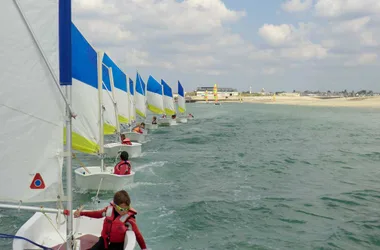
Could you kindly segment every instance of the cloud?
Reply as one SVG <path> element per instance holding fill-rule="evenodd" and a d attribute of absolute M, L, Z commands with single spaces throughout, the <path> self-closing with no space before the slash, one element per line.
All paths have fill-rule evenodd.
<path fill-rule="evenodd" d="M 332 30 L 337 33 L 353 32 L 357 32 L 362 31 L 366 28 L 367 24 L 369 23 L 371 19 L 369 16 L 364 16 L 366 17 L 362 17 L 346 21 L 341 22 L 334 26 L 333 26 Z"/>
<path fill-rule="evenodd" d="M 275 15 L 268 21 L 271 10 L 265 9 L 269 15 L 265 14 L 265 19 L 249 10 L 254 7 L 243 1 L 205 0 L 73 0 L 74 22 L 93 46 L 108 53 L 115 62 L 127 73 L 134 76 L 137 68 L 143 75 L 150 74 L 164 78 L 171 82 L 175 80 L 170 78 L 186 76 L 193 85 L 207 84 L 208 81 L 225 81 L 225 85 L 244 85 L 247 79 L 255 78 L 259 82 L 277 78 L 272 76 L 280 75 L 284 80 L 292 74 L 300 75 L 320 70 L 326 78 L 334 75 L 336 71 L 347 71 L 346 67 L 351 67 L 350 72 L 379 63 L 378 56 L 380 36 L 379 26 L 380 18 L 377 0 L 362 0 L 358 1 L 348 0 L 285 0 L 276 2 L 277 6 L 290 13 L 305 12 L 311 15 Z M 295 23 L 295 18 L 306 18 Z M 277 7 L 271 11 L 275 14 Z"/>
<path fill-rule="evenodd" d="M 318 16 L 327 17 L 340 17 L 349 14 L 359 14 L 363 15 L 370 14 L 376 14 L 380 13 L 380 1 L 376 0 L 318 0 L 315 6 L 315 11 Z"/>
<path fill-rule="evenodd" d="M 282 4 L 282 9 L 288 12 L 301 12 L 307 10 L 311 8 L 313 3 L 313 0 L 287 0 L 286 2 Z"/>
<path fill-rule="evenodd" d="M 264 24 L 259 30 L 259 35 L 271 45 L 273 46 L 277 46 L 282 45 L 294 39 L 294 33 L 291 26 L 287 24 L 276 25 L 268 24 Z"/>
<path fill-rule="evenodd" d="M 264 24 L 259 30 L 259 34 L 270 46 L 277 47 L 275 55 L 278 57 L 286 59 L 298 60 L 321 59 L 327 57 L 328 49 L 319 44 L 314 43 L 310 40 L 309 36 L 311 30 L 314 30 L 316 26 L 312 24 L 299 23 L 298 28 L 292 25 L 286 24 L 277 25 L 269 24 Z"/>
<path fill-rule="evenodd" d="M 90 42 L 96 47 L 110 53 L 117 62 L 122 62 L 125 66 L 154 67 L 172 70 L 176 69 L 185 72 L 201 69 L 208 74 L 220 64 L 226 61 L 233 63 L 238 63 L 238 57 L 250 52 L 253 46 L 238 34 L 234 34 L 224 27 L 225 23 L 237 22 L 246 15 L 245 11 L 237 11 L 229 9 L 221 0 L 185 0 L 180 2 L 172 0 L 131 0 L 127 1 L 109 0 L 74 0 L 74 21 Z M 124 47 L 124 51 L 118 48 L 118 46 Z M 217 74 L 215 71 L 210 74 Z"/>
<path fill-rule="evenodd" d="M 375 63 L 377 61 L 378 55 L 374 53 L 366 53 L 360 55 L 353 60 L 347 61 L 344 65 L 348 67 L 351 67 L 361 65 L 366 65 Z"/>

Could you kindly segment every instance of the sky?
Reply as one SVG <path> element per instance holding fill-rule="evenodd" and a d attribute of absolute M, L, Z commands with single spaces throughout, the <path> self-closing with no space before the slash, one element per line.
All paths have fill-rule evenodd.
<path fill-rule="evenodd" d="M 259 91 L 263 88 L 268 91 L 303 91 L 308 90 L 333 91 L 366 89 L 380 92 L 380 61 L 378 57 L 380 44 L 380 0 L 375 0 L 72 0 L 73 21 L 94 48 L 106 52 L 126 74 L 135 79 L 137 70 L 146 82 L 150 74 L 157 79 L 163 79 L 177 91 L 177 81 L 179 79 L 187 92 L 202 86 L 212 86 L 216 83 L 221 87 L 231 87 L 246 92 L 251 86 L 253 91 Z"/>

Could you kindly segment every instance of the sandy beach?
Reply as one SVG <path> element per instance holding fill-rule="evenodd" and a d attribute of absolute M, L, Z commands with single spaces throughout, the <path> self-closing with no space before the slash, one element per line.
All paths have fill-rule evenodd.
<path fill-rule="evenodd" d="M 318 97 L 301 96 L 299 97 L 277 96 L 276 95 L 275 99 L 271 96 L 254 96 L 250 97 L 242 97 L 243 103 L 255 103 L 274 104 L 291 105 L 314 106 L 341 107 L 346 107 L 369 108 L 380 108 L 380 96 L 368 97 L 346 97 L 337 98 L 325 99 Z M 221 100 L 221 102 L 241 102 L 237 99 L 232 100 Z M 206 101 L 197 101 L 198 102 L 203 103 Z"/>

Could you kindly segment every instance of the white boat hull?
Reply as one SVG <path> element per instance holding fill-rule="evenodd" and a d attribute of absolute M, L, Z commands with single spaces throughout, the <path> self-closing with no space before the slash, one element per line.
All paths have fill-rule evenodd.
<path fill-rule="evenodd" d="M 59 249 L 63 250 L 67 248 L 61 244 L 65 244 L 60 235 L 66 240 L 66 223 L 65 218 L 61 215 L 59 215 L 63 224 L 58 226 L 56 220 L 58 214 L 37 212 L 17 231 L 16 236 L 24 237 L 32 241 L 55 250 Z M 99 239 L 103 224 L 103 219 L 95 219 L 82 216 L 82 217 L 73 219 L 73 227 L 75 232 L 76 244 L 75 250 L 83 250 L 91 248 Z M 13 250 L 36 249 L 42 249 L 24 240 L 18 239 L 13 239 Z M 136 245 L 136 237 L 133 231 L 127 231 L 124 244 L 124 250 L 134 250 Z M 55 228 L 59 231 L 60 236 L 55 229 Z"/>
<path fill-rule="evenodd" d="M 120 151 L 124 151 L 128 152 L 130 160 L 132 158 L 136 158 L 141 156 L 142 151 L 141 147 L 142 145 L 141 143 L 133 142 L 132 141 L 132 145 L 121 144 L 120 142 L 115 142 L 117 143 L 109 143 L 104 145 L 104 152 L 106 156 L 107 157 L 112 158 L 117 157 Z"/>
<path fill-rule="evenodd" d="M 165 126 L 170 126 L 177 125 L 177 123 L 175 119 L 169 118 L 163 118 L 158 120 L 158 125 Z"/>
<path fill-rule="evenodd" d="M 187 123 L 187 118 L 183 117 L 178 117 L 180 118 L 176 118 L 176 121 L 179 123 Z"/>
<path fill-rule="evenodd" d="M 145 123 L 145 128 L 149 130 L 154 130 L 158 129 L 158 124 L 151 124 L 147 123 L 146 125 Z"/>
<path fill-rule="evenodd" d="M 135 172 L 131 171 L 131 175 L 117 175 L 113 174 L 114 167 L 107 167 L 106 171 L 102 172 L 100 166 L 86 166 L 90 173 L 88 173 L 83 167 L 75 169 L 75 179 L 77 187 L 81 189 L 90 190 L 114 191 L 118 191 L 124 189 L 126 185 L 129 185 L 133 183 L 134 179 Z M 100 184 L 102 178 L 102 182 L 100 186 Z"/>
<path fill-rule="evenodd" d="M 123 134 L 133 142 L 143 143 L 146 142 L 146 136 L 147 136 L 146 134 L 142 134 L 134 132 L 123 132 L 125 133 L 121 133 Z"/>

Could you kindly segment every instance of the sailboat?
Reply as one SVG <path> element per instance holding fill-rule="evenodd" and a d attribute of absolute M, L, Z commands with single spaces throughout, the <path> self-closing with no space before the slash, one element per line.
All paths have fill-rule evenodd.
<path fill-rule="evenodd" d="M 107 135 L 113 134 L 117 134 L 119 138 L 120 133 L 120 128 L 117 117 L 119 116 L 117 110 L 117 103 L 113 99 L 110 90 L 112 89 L 109 75 L 113 72 L 102 63 L 103 72 L 102 70 L 103 78 L 103 96 L 99 95 L 99 102 L 103 108 L 102 113 L 102 117 L 104 120 L 104 134 Z M 120 138 L 119 141 L 111 143 L 104 144 L 104 153 L 106 157 L 114 158 L 118 156 L 121 151 L 127 151 L 129 155 L 129 158 L 133 158 L 140 157 L 142 152 L 142 143 L 132 142 L 132 145 L 122 144 Z M 99 60 L 103 60 L 105 54 L 101 51 Z M 105 115 L 108 115 L 108 119 L 107 121 Z M 109 129 L 112 125 L 112 130 Z M 116 70 L 116 65 L 114 65 L 114 66 Z M 109 111 L 107 114 L 107 110 Z"/>
<path fill-rule="evenodd" d="M 72 71 L 73 83 L 72 85 L 73 93 L 72 97 L 73 103 L 77 104 L 77 117 L 73 122 L 73 148 L 78 151 L 91 154 L 97 154 L 101 157 L 99 166 L 82 166 L 74 170 L 77 187 L 82 189 L 99 190 L 120 190 L 128 184 L 133 183 L 134 175 L 134 171 L 129 175 L 117 175 L 113 174 L 113 166 L 106 167 L 104 163 L 105 153 L 105 146 L 110 144 L 104 144 L 104 133 L 105 133 L 103 117 L 103 97 L 109 98 L 109 93 L 105 89 L 104 82 L 109 76 L 108 74 L 109 70 L 102 64 L 103 52 L 96 52 L 76 27 L 72 24 Z M 120 142 L 118 146 L 117 150 L 121 149 Z M 94 110 L 94 106 L 99 108 Z M 106 73 L 106 77 L 102 76 Z"/>
<path fill-rule="evenodd" d="M 218 101 L 218 93 L 217 84 L 215 84 L 213 89 L 214 99 L 214 105 L 220 105 L 220 103 Z"/>
<path fill-rule="evenodd" d="M 173 96 L 172 90 L 170 86 L 162 79 L 161 78 L 161 83 L 163 91 L 162 97 L 163 99 L 163 105 L 165 114 L 170 121 L 169 123 L 171 123 L 168 125 L 177 125 L 176 118 L 172 118 L 173 115 L 176 115 L 176 113 Z"/>
<path fill-rule="evenodd" d="M 155 79 L 150 75 L 148 79 L 147 86 L 147 107 L 149 111 L 156 115 L 161 115 L 165 114 L 162 95 L 163 91 L 163 88 L 161 84 Z M 159 125 L 170 125 L 170 120 L 166 118 L 160 118 L 156 120 Z"/>
<path fill-rule="evenodd" d="M 140 117 L 141 118 L 145 120 L 146 116 L 145 97 L 145 84 L 141 77 L 139 73 L 137 72 L 136 76 L 135 99 L 136 104 L 135 109 L 135 111 Z M 147 130 L 142 134 L 132 131 L 132 125 L 130 131 L 124 132 L 122 133 L 132 141 L 141 143 L 146 142 Z"/>
<path fill-rule="evenodd" d="M 208 98 L 208 92 L 209 91 L 205 90 L 205 99 L 206 103 L 209 103 Z"/>
<path fill-rule="evenodd" d="M 184 117 L 186 110 L 185 92 L 183 87 L 179 80 L 178 83 L 178 101 L 177 103 L 178 111 L 180 115 L 181 116 L 177 117 L 177 122 L 183 123 L 187 123 L 187 119 L 188 118 Z"/>
<path fill-rule="evenodd" d="M 102 228 L 103 220 L 84 217 L 80 219 L 73 219 L 72 190 L 72 117 L 76 116 L 71 106 L 72 69 L 71 64 L 71 1 L 59 1 L 59 9 L 57 1 L 39 0 L 25 5 L 17 1 L 3 1 L 0 16 L 7 25 L 2 25 L 1 32 L 5 37 L 0 42 L 3 49 L 0 61 L 3 68 L 0 77 L 2 82 L 13 82 L 0 92 L 0 116 L 3 122 L 0 123 L 0 134 L 2 149 L 0 153 L 1 164 L 0 169 L 0 181 L 6 188 L 0 189 L 0 201 L 8 204 L 0 204 L 1 208 L 32 211 L 36 212 L 16 233 L 12 246 L 14 250 L 47 248 L 72 250 L 77 249 L 87 249 L 97 242 Z M 66 207 L 51 208 L 24 206 L 25 203 L 66 202 Z M 124 250 L 133 250 L 137 241 L 133 231 L 127 231 Z M 64 156 L 66 160 L 66 197 L 63 192 L 62 170 Z M 64 126 L 66 126 L 66 149 L 63 145 Z M 59 38 L 59 63 L 56 53 L 45 53 L 57 51 Z M 59 37 L 57 30 L 58 17 L 56 13 L 58 8 L 59 16 Z M 41 47 L 41 36 L 46 39 Z M 31 134 L 39 140 L 30 140 Z"/>

